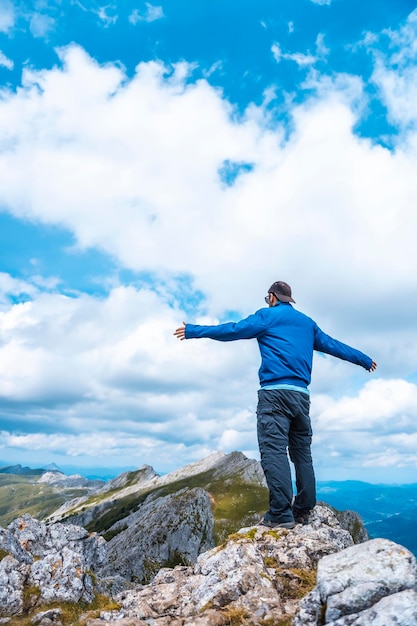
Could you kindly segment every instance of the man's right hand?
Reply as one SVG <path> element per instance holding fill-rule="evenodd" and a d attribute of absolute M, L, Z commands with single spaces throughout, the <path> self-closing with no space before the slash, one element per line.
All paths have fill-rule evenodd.
<path fill-rule="evenodd" d="M 175 330 L 174 335 L 175 336 L 182 341 L 182 340 L 186 339 L 185 334 L 186 322 L 183 322 L 183 326 L 180 327 Z"/>
<path fill-rule="evenodd" d="M 372 372 L 374 372 L 375 371 L 377 367 L 377 363 L 373 361 L 372 362 L 370 369 L 367 371 Z"/>

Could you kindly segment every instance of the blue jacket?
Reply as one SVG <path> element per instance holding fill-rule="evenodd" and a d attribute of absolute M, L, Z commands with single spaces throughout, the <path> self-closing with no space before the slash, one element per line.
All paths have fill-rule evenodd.
<path fill-rule="evenodd" d="M 334 339 L 323 332 L 311 318 L 293 308 L 290 303 L 281 303 L 276 306 L 262 309 L 240 321 L 211 326 L 186 324 L 185 333 L 186 339 L 195 338 L 207 338 L 223 341 L 257 338 L 262 361 L 259 371 L 259 378 L 261 387 L 268 385 L 285 384 L 307 387 L 310 383 L 314 350 L 328 354 L 361 366 L 369 370 L 372 364 L 372 359 L 363 353 Z"/>

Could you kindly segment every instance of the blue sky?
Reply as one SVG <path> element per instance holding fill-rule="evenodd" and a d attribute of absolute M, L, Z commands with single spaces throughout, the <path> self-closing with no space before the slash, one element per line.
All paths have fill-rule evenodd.
<path fill-rule="evenodd" d="M 314 318 L 323 330 L 371 355 L 379 364 L 376 374 L 317 354 L 311 388 L 315 459 L 318 479 L 360 479 L 375 482 L 416 482 L 417 452 L 417 272 L 415 199 L 417 195 L 417 13 L 414 2 L 335 0 L 167 2 L 40 0 L 30 3 L 0 0 L 0 462 L 37 466 L 53 462 L 63 467 L 118 469 L 149 464 L 164 473 L 218 450 L 240 450 L 257 459 L 255 412 L 259 359 L 256 342 L 217 343 L 204 340 L 178 343 L 171 333 L 183 320 L 204 323 L 240 319 L 262 306 L 267 287 L 277 279 L 291 283 L 298 308 Z"/>

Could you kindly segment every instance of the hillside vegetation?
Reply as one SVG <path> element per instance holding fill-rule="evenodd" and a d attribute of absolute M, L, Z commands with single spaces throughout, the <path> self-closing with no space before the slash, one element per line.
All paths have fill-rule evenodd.
<path fill-rule="evenodd" d="M 268 493 L 259 464 L 255 461 L 247 459 L 242 453 L 235 452 L 228 455 L 213 455 L 213 464 L 208 470 L 205 463 L 198 472 L 198 463 L 187 466 L 181 470 L 164 477 L 155 476 L 150 480 L 142 481 L 142 474 L 138 471 L 125 473 L 122 487 L 117 480 L 116 487 L 103 489 L 82 500 L 75 503 L 73 508 L 66 508 L 58 519 L 82 525 L 88 530 L 100 533 L 108 540 L 118 531 L 112 531 L 111 527 L 135 511 L 146 501 L 175 493 L 185 488 L 189 489 L 199 487 L 204 489 L 209 493 L 215 522 L 214 529 L 214 536 L 217 544 L 221 543 L 228 535 L 242 527 L 256 523 L 264 513 L 268 505 Z"/>
<path fill-rule="evenodd" d="M 32 477 L 9 474 L 0 474 L 0 526 L 6 526 L 17 517 L 25 513 L 41 518 L 46 517 L 65 502 L 64 497 L 49 486 L 44 484 L 37 484 Z"/>
<path fill-rule="evenodd" d="M 46 518 L 67 501 L 86 494 L 86 489 L 68 489 L 62 490 L 45 483 L 38 483 L 39 474 L 35 475 L 0 474 L 0 526 L 6 527 L 11 521 L 25 513 L 29 513 L 33 517 L 40 519 Z"/>

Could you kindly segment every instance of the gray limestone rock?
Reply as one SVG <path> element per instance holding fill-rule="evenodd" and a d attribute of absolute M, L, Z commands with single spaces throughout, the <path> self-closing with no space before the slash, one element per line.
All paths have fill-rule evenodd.
<path fill-rule="evenodd" d="M 384 597 L 378 602 L 371 607 L 356 614 L 345 616 L 335 621 L 329 622 L 329 626 L 416 626 L 417 622 L 417 595 L 416 591 L 411 589 L 388 595 Z"/>
<path fill-rule="evenodd" d="M 317 626 L 322 623 L 337 626 L 380 624 L 386 626 L 391 623 L 401 626 L 417 623 L 408 621 L 410 615 L 416 615 L 417 562 L 413 554 L 403 547 L 385 539 L 374 539 L 362 544 L 353 546 L 339 553 L 325 557 L 319 562 L 317 572 L 317 582 L 315 590 L 301 601 L 299 613 L 294 621 L 294 626 Z M 401 610 L 393 622 L 384 616 L 390 606 L 392 612 L 401 605 Z M 321 617 L 324 610 L 324 623 Z"/>
<path fill-rule="evenodd" d="M 196 489 L 184 489 L 170 495 L 145 502 L 137 511 L 122 520 L 109 529 L 110 532 L 121 530 L 107 545 L 108 565 L 100 570 L 101 576 L 112 576 L 117 575 L 140 582 L 149 582 L 160 568 L 167 565 L 186 564 L 193 564 L 200 553 L 214 546 L 213 533 L 214 522 L 208 493 L 197 487 Z"/>
<path fill-rule="evenodd" d="M 51 609 L 38 613 L 31 619 L 31 623 L 37 626 L 53 626 L 51 625 L 59 626 L 61 623 L 62 610 L 60 608 Z"/>
<path fill-rule="evenodd" d="M 236 480 L 237 476 L 241 478 L 243 482 L 258 484 L 266 487 L 266 480 L 260 462 L 254 459 L 249 459 L 241 452 L 236 451 L 222 456 L 217 463 L 213 472 L 213 479 L 223 479 L 226 486 L 227 484 L 227 476 L 233 476 L 233 480 Z"/>
<path fill-rule="evenodd" d="M 416 580 L 417 570 L 414 557 L 405 548 L 384 540 L 375 540 L 355 545 L 350 534 L 342 528 L 334 512 L 328 507 L 316 506 L 310 518 L 311 524 L 304 526 L 298 525 L 292 530 L 275 529 L 269 530 L 261 526 L 241 530 L 230 538 L 224 545 L 201 554 L 194 566 L 161 569 L 150 584 L 120 594 L 121 610 L 102 614 L 101 619 L 92 621 L 88 626 L 102 626 L 106 623 L 113 623 L 119 626 L 218 626 L 233 623 L 230 616 L 234 615 L 237 624 L 256 626 L 268 623 L 289 623 L 292 619 L 294 626 L 317 626 L 325 623 L 331 626 L 416 626 Z M 315 585 L 315 571 L 317 567 L 317 580 Z"/>
<path fill-rule="evenodd" d="M 60 524 L 49 526 L 26 514 L 11 523 L 7 529 L 0 529 L 0 533 L 2 549 L 10 553 L 0 560 L 0 615 L 12 615 L 21 613 L 24 608 L 24 590 L 31 587 L 37 591 L 27 601 L 33 604 L 38 600 L 47 602 L 58 601 L 91 601 L 94 597 L 92 580 L 90 573 L 98 569 L 106 558 L 106 541 L 98 535 L 90 535 L 84 528 Z"/>
<path fill-rule="evenodd" d="M 78 474 L 67 476 L 60 472 L 50 471 L 45 473 L 36 481 L 41 484 L 45 483 L 63 490 L 68 489 L 83 488 L 90 491 L 95 491 L 101 488 L 105 485 L 105 482 L 101 480 L 90 480 Z"/>
<path fill-rule="evenodd" d="M 160 497 L 159 490 L 179 481 L 184 481 L 200 474 L 210 473 L 212 480 L 223 481 L 226 489 L 229 484 L 233 484 L 238 480 L 267 488 L 260 462 L 248 458 L 240 452 L 234 452 L 226 455 L 222 452 L 217 452 L 205 458 L 162 476 L 158 476 L 151 467 L 146 465 L 135 471 L 122 474 L 94 492 L 94 498 L 85 496 L 66 503 L 55 512 L 49 516 L 48 521 L 64 521 L 86 527 L 90 524 L 106 518 L 107 513 L 111 513 L 117 502 L 121 503 L 125 498 L 129 499 L 133 496 L 149 495 L 153 493 L 155 497 Z"/>
<path fill-rule="evenodd" d="M 314 584 L 314 573 L 318 560 L 324 555 L 328 555 L 352 545 L 353 541 L 349 533 L 341 528 L 334 514 L 324 507 L 316 507 L 312 518 L 312 524 L 305 526 L 298 525 L 291 531 L 281 529 L 271 530 L 261 526 L 244 529 L 229 538 L 225 545 L 200 554 L 194 566 L 178 566 L 173 569 L 161 569 L 150 584 L 120 594 L 119 599 L 122 603 L 122 610 L 102 616 L 102 622 L 115 622 L 120 626 L 131 623 L 136 625 L 197 624 L 204 626 L 227 623 L 227 611 L 234 611 L 241 615 L 241 624 L 276 623 L 295 613 L 299 595 L 304 595 Z"/>
<path fill-rule="evenodd" d="M 48 602 L 57 601 L 77 602 L 82 601 L 91 602 L 94 597 L 92 580 L 90 575 L 87 572 L 86 564 L 81 555 L 64 546 L 60 552 L 48 554 L 44 558 L 37 561 L 31 566 L 30 574 L 28 580 L 29 585 L 33 585 L 40 589 L 42 599 Z"/>
<path fill-rule="evenodd" d="M 6 529 L 0 527 L 0 549 L 9 555 L 14 557 L 18 562 L 23 563 L 27 563 L 29 564 L 33 562 L 33 556 L 23 548 L 18 540 L 10 530 Z"/>
<path fill-rule="evenodd" d="M 348 531 L 351 535 L 355 544 L 362 543 L 370 539 L 361 517 L 357 512 L 349 510 L 342 511 L 338 511 L 329 505 L 324 503 L 319 503 L 331 509 L 335 514 L 342 528 Z"/>
<path fill-rule="evenodd" d="M 5 529 L 0 529 L 0 615 L 8 616 L 21 613 L 29 604 L 33 608 L 39 602 L 91 602 L 96 592 L 112 596 L 133 587 L 129 579 L 150 580 L 162 566 L 180 563 L 191 564 L 195 562 L 199 553 L 213 546 L 213 520 L 209 496 L 203 489 L 185 489 L 162 498 L 155 496 L 111 530 L 117 534 L 109 544 L 100 536 L 81 527 L 62 523 L 46 524 L 26 514 L 15 520 Z M 24 589 L 33 588 L 29 599 L 24 600 Z"/>
<path fill-rule="evenodd" d="M 0 562 L 0 614 L 5 616 L 20 613 L 23 609 L 23 587 L 29 566 L 23 565 L 12 556 L 5 556 Z"/>
<path fill-rule="evenodd" d="M 91 535 L 84 528 L 74 525 L 56 524 L 48 525 L 26 514 L 10 523 L 7 529 L 19 543 L 23 549 L 33 557 L 43 557 L 51 553 L 59 552 L 64 546 L 77 553 L 82 554 L 87 566 L 91 568 L 97 568 L 106 557 L 105 550 L 105 541 L 97 535 Z"/>

